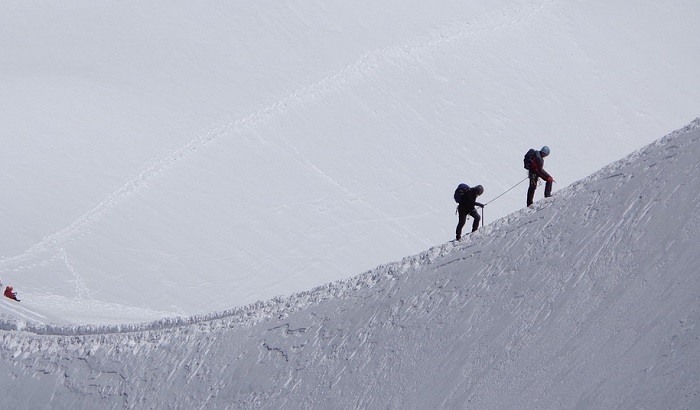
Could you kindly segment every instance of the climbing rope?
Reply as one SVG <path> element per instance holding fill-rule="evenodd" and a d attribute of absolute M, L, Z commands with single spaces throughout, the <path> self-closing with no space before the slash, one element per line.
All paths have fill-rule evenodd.
<path fill-rule="evenodd" d="M 482 227 L 485 226 L 484 209 L 484 207 L 497 199 L 501 197 L 516 187 L 529 178 L 530 177 L 525 177 L 525 178 L 501 194 L 488 202 L 481 208 L 481 218 L 482 216 L 481 225 Z"/>
<path fill-rule="evenodd" d="M 499 198 L 501 197 L 510 191 L 515 188 L 523 182 L 529 178 L 527 177 L 524 178 L 524 179 L 520 181 L 516 184 L 498 196 L 487 203 L 484 205 L 487 205 Z"/>

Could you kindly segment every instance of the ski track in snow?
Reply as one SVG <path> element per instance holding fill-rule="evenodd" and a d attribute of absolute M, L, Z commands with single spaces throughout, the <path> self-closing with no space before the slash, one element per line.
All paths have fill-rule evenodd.
<path fill-rule="evenodd" d="M 65 248 L 75 238 L 88 231 L 91 225 L 145 186 L 162 172 L 218 138 L 231 136 L 244 131 L 253 131 L 271 118 L 294 107 L 303 107 L 303 104 L 346 89 L 354 84 L 363 82 L 370 72 L 377 71 L 398 61 L 420 61 L 421 55 L 427 51 L 445 44 L 467 39 L 475 41 L 484 36 L 502 31 L 530 21 L 535 18 L 545 9 L 553 5 L 557 1 L 546 1 L 536 5 L 528 5 L 526 10 L 500 10 L 496 17 L 489 16 L 479 21 L 451 25 L 407 45 L 390 47 L 370 52 L 359 58 L 357 62 L 322 80 L 316 84 L 294 92 L 281 100 L 242 119 L 218 127 L 177 149 L 150 166 L 64 229 L 47 236 L 19 255 L 0 259 L 0 269 L 4 270 L 30 261 L 43 253 L 54 254 L 45 259 L 52 259 L 59 251 L 63 260 L 67 260 Z M 282 141 L 286 144 L 321 178 L 330 182 L 344 193 L 349 194 L 348 190 L 335 181 L 310 161 L 283 136 Z M 409 226 L 396 220 L 385 214 L 386 218 L 396 222 L 404 231 L 417 236 L 416 232 Z M 363 201 L 364 206 L 372 206 Z"/>

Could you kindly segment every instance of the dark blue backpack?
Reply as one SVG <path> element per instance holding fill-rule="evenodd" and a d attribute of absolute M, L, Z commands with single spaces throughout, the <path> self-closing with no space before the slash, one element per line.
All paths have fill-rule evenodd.
<path fill-rule="evenodd" d="M 530 170 L 533 159 L 536 153 L 534 149 L 531 149 L 525 154 L 524 159 L 524 168 L 528 170 Z"/>
<path fill-rule="evenodd" d="M 454 194 L 454 198 L 457 203 L 460 203 L 460 201 L 462 197 L 470 187 L 466 184 L 463 183 L 459 184 Z"/>

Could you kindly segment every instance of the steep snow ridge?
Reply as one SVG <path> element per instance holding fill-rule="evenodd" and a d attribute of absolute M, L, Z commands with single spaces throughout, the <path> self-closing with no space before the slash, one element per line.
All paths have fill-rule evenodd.
<path fill-rule="evenodd" d="M 0 152 L 10 178 L 0 178 L 8 200 L 0 221 L 5 231 L 0 269 L 4 282 L 14 285 L 36 314 L 78 324 L 147 322 L 165 317 L 203 315 L 313 288 L 439 244 L 452 237 L 454 218 L 450 192 L 459 181 L 486 185 L 486 202 L 524 178 L 519 163 L 525 149 L 547 143 L 555 150 L 546 163 L 562 188 L 697 116 L 700 86 L 694 79 L 700 55 L 695 29 L 700 7 L 682 2 L 671 5 L 645 0 L 631 10 L 614 3 L 587 4 L 556 1 L 499 0 L 486 3 L 449 1 L 436 6 L 420 1 L 350 2 L 319 5 L 299 0 L 273 10 L 260 2 L 222 3 L 217 7 L 115 4 L 44 8 L 21 4 L 0 16 L 0 50 L 11 56 L 0 74 L 6 96 L 0 109 L 1 139 L 9 148 Z M 490 222 L 522 207 L 524 185 L 490 204 L 485 218 Z"/>
<path fill-rule="evenodd" d="M 145 323 L 131 323 L 115 325 L 90 325 L 64 326 L 46 322 L 40 319 L 24 321 L 9 317 L 0 317 L 0 329 L 9 330 L 25 330 L 32 333 L 52 335 L 77 335 L 118 333 L 165 329 L 222 319 L 226 319 L 245 326 L 302 309 L 324 300 L 340 297 L 347 292 L 374 286 L 384 278 L 391 279 L 406 272 L 410 269 L 419 269 L 427 266 L 437 259 L 453 253 L 456 249 L 469 249 L 472 238 L 503 229 L 511 231 L 533 222 L 529 221 L 522 225 L 518 222 L 532 211 L 524 209 L 499 220 L 481 229 L 477 235 L 471 235 L 455 246 L 455 242 L 449 242 L 416 255 L 407 257 L 400 261 L 388 263 L 360 275 L 326 284 L 305 292 L 301 292 L 285 297 L 277 297 L 267 301 L 260 301 L 250 305 L 220 312 L 215 312 L 205 315 L 195 315 L 188 317 L 172 317 Z M 597 181 L 616 178 L 621 178 L 625 175 L 617 171 L 638 161 L 640 157 L 646 156 L 651 157 L 651 151 L 667 145 L 676 138 L 700 128 L 700 118 L 695 118 L 691 123 L 607 166 L 592 175 L 574 183 L 557 194 L 557 198 L 569 198 L 589 189 L 590 185 Z M 29 316 L 44 317 L 40 313 L 25 309 Z M 586 215 L 590 216 L 600 211 L 594 208 L 588 210 Z M 675 152 L 662 156 L 664 160 L 674 158 Z M 541 208 L 546 201 L 534 203 L 535 210 Z M 649 169 L 659 165 L 650 158 L 643 162 L 651 161 Z M 680 147 L 673 145 L 665 150 L 677 151 Z M 466 257 L 448 262 L 447 264 L 469 259 Z"/>
<path fill-rule="evenodd" d="M 0 379 L 5 399 L 20 406 L 136 407 L 295 408 L 593 408 L 696 408 L 700 403 L 700 392 L 695 384 L 700 366 L 700 284 L 697 240 L 700 233 L 700 119 L 525 210 L 518 211 L 455 244 L 451 242 L 357 276 L 294 295 L 222 313 L 136 325 L 81 328 L 44 326 L 16 321 L 5 321 L 0 343 Z"/>

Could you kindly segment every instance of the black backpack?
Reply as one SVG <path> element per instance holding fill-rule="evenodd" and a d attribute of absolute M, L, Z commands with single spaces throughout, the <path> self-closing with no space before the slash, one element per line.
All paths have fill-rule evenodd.
<path fill-rule="evenodd" d="M 467 184 L 463 183 L 459 184 L 455 191 L 454 196 L 454 200 L 459 204 L 462 197 L 470 188 Z"/>
<path fill-rule="evenodd" d="M 524 168 L 528 170 L 530 170 L 533 159 L 536 153 L 534 149 L 531 149 L 525 154 L 524 159 Z"/>

